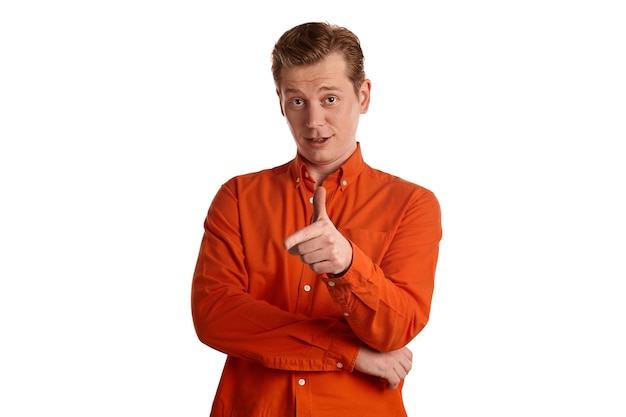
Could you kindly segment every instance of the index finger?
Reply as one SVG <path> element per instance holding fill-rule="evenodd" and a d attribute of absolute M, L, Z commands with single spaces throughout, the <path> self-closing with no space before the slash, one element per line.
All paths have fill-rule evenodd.
<path fill-rule="evenodd" d="M 297 252 L 297 245 L 317 237 L 320 235 L 319 226 L 314 223 L 295 232 L 291 235 L 286 238 L 283 242 L 283 247 L 288 250 L 290 254 L 295 255 L 300 255 Z"/>

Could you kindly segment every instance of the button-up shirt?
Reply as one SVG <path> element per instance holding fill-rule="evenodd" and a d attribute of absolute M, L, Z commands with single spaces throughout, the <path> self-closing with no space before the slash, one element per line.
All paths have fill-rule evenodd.
<path fill-rule="evenodd" d="M 342 277 L 315 273 L 296 256 L 291 256 L 283 246 L 284 238 L 311 223 L 313 212 L 312 199 L 315 185 L 301 156 L 281 166 L 232 178 L 219 189 L 209 208 L 192 285 L 192 314 L 197 335 L 203 343 L 228 355 L 213 404 L 211 416 L 247 417 L 258 416 L 307 416 L 376 417 L 406 416 L 400 389 L 388 390 L 380 378 L 354 370 L 359 348 L 364 345 L 381 352 L 398 349 L 408 344 L 426 325 L 429 315 L 441 232 L 440 207 L 434 194 L 426 188 L 372 168 L 364 162 L 359 143 L 357 149 L 341 168 L 324 180 L 328 217 L 354 248 L 352 264 Z"/>

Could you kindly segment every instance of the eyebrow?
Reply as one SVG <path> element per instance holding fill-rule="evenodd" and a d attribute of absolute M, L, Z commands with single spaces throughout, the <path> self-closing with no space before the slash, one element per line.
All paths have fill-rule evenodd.
<path fill-rule="evenodd" d="M 338 87 L 334 86 L 323 86 L 317 91 L 342 91 L 342 89 Z M 284 93 L 302 93 L 302 91 L 296 88 L 286 88 Z"/>

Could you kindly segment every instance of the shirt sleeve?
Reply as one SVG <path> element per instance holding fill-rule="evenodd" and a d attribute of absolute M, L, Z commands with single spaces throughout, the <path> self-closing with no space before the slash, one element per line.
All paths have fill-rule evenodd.
<path fill-rule="evenodd" d="M 442 234 L 440 206 L 434 194 L 427 189 L 421 189 L 413 195 L 403 213 L 398 226 L 389 237 L 390 242 L 379 263 L 375 263 L 361 246 L 367 247 L 371 239 L 347 233 L 353 247 L 353 258 L 352 265 L 345 274 L 337 279 L 327 274 L 320 277 L 326 283 L 333 301 L 342 311 L 354 333 L 366 344 L 379 351 L 391 351 L 407 345 L 425 326 L 429 318 L 439 246 Z"/>
<path fill-rule="evenodd" d="M 261 300 L 256 299 L 246 291 L 248 275 L 244 263 L 244 253 L 238 220 L 238 209 L 236 195 L 224 185 L 215 196 L 205 220 L 205 229 L 193 278 L 191 300 L 192 314 L 195 330 L 200 340 L 208 346 L 227 354 L 258 362 L 269 368 L 302 371 L 353 371 L 361 343 L 346 323 L 334 318 L 313 318 L 288 312 Z"/>

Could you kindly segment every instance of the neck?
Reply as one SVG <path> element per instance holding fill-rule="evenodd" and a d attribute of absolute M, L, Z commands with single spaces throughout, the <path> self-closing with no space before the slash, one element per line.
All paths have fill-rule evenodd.
<path fill-rule="evenodd" d="M 317 164 L 313 163 L 300 155 L 303 159 L 312 178 L 318 186 L 322 184 L 325 179 L 331 174 L 339 170 L 342 165 L 351 157 L 357 148 L 357 144 L 355 142 L 354 148 L 345 154 L 342 158 L 327 164 Z"/>

